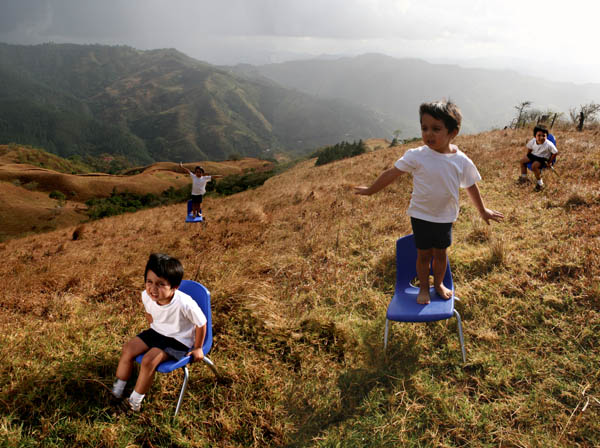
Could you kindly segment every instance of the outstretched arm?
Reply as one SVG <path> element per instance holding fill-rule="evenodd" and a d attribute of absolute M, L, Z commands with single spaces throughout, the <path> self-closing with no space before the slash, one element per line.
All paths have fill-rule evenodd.
<path fill-rule="evenodd" d="M 179 163 L 181 164 L 179 164 L 181 168 L 188 172 L 190 175 L 193 174 L 190 170 L 183 166 L 182 162 Z"/>
<path fill-rule="evenodd" d="M 486 208 L 484 204 L 479 190 L 477 184 L 473 184 L 471 187 L 465 188 L 471 200 L 479 212 L 483 220 L 489 225 L 489 220 L 500 221 L 505 218 L 502 213 Z"/>
<path fill-rule="evenodd" d="M 390 184 L 403 174 L 403 171 L 399 170 L 393 166 L 382 173 L 377 178 L 370 187 L 360 186 L 355 186 L 353 191 L 357 194 L 362 195 L 371 195 L 378 192 Z"/>

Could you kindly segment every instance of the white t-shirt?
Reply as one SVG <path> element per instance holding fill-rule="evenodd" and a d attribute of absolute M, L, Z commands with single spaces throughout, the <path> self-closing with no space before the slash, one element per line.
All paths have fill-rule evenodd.
<path fill-rule="evenodd" d="M 211 180 L 211 176 L 204 176 L 198 177 L 193 173 L 191 173 L 192 182 L 192 190 L 191 195 L 204 195 L 206 192 L 206 184 Z"/>
<path fill-rule="evenodd" d="M 481 177 L 473 162 L 461 151 L 455 145 L 451 145 L 455 153 L 443 154 L 424 146 L 408 150 L 394 165 L 397 169 L 413 174 L 413 189 L 407 213 L 411 217 L 437 223 L 448 223 L 453 222 L 457 219 L 459 211 L 459 188 L 467 188 L 479 181 Z"/>
<path fill-rule="evenodd" d="M 142 299 L 146 312 L 152 316 L 153 320 L 150 326 L 152 329 L 165 336 L 174 338 L 188 347 L 193 347 L 195 338 L 195 326 L 201 327 L 205 325 L 207 321 L 204 314 L 196 302 L 188 295 L 176 289 L 173 298 L 169 304 L 165 305 L 160 305 L 153 301 L 148 295 L 146 291 L 142 291 Z"/>
<path fill-rule="evenodd" d="M 537 144 L 535 137 L 526 144 L 526 148 L 531 149 L 531 154 L 545 159 L 549 159 L 552 154 L 559 153 L 556 147 L 548 138 L 540 145 Z"/>

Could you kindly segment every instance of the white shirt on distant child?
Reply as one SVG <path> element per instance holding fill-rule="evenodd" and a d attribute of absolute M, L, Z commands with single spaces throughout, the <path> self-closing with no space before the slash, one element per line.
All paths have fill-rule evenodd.
<path fill-rule="evenodd" d="M 535 136 L 526 145 L 526 147 L 531 150 L 532 155 L 546 159 L 548 159 L 554 154 L 558 153 L 556 146 L 547 138 L 541 145 L 537 144 Z"/>
<path fill-rule="evenodd" d="M 408 150 L 394 165 L 397 169 L 413 174 L 413 189 L 407 214 L 412 217 L 430 222 L 443 223 L 453 222 L 457 219 L 459 211 L 459 188 L 467 188 L 479 181 L 481 177 L 474 163 L 455 145 L 450 146 L 456 152 L 445 154 L 439 153 L 425 145 L 420 147 Z"/>
<path fill-rule="evenodd" d="M 188 295 L 178 290 L 176 290 L 170 303 L 166 305 L 159 305 L 149 297 L 146 291 L 142 291 L 142 299 L 146 312 L 152 316 L 153 320 L 150 327 L 157 332 L 165 336 L 173 338 L 177 340 L 188 347 L 193 347 L 195 338 L 195 326 L 201 327 L 205 325 L 207 321 L 205 316 L 197 303 Z"/>
<path fill-rule="evenodd" d="M 206 192 L 206 184 L 211 180 L 211 176 L 202 176 L 198 177 L 193 173 L 191 173 L 192 181 L 192 188 L 191 195 L 204 195 Z"/>

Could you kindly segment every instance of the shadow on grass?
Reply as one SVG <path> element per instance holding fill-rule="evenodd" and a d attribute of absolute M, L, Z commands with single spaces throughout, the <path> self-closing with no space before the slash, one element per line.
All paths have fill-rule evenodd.
<path fill-rule="evenodd" d="M 12 387 L 6 387 L 0 395 L 0 412 L 6 415 L 11 414 L 28 432 L 41 430 L 45 420 L 61 418 L 84 419 L 109 418 L 110 405 L 108 398 L 110 394 L 108 387 L 104 383 L 104 379 L 113 378 L 116 365 L 114 357 L 106 358 L 97 357 L 70 361 L 61 364 L 60 370 L 41 369 L 37 368 L 23 373 Z M 38 360 L 42 365 L 44 360 Z"/>
<path fill-rule="evenodd" d="M 361 348 L 364 355 L 364 361 L 365 367 L 353 368 L 342 371 L 337 378 L 337 387 L 339 391 L 339 401 L 333 402 L 322 408 L 316 409 L 304 403 L 296 402 L 292 399 L 288 401 L 288 412 L 301 422 L 296 432 L 290 436 L 291 442 L 286 446 L 293 447 L 301 447 L 330 427 L 359 415 L 362 411 L 361 406 L 371 391 L 375 388 L 382 388 L 386 394 L 391 393 L 399 382 L 404 383 L 404 387 L 411 388 L 411 377 L 418 368 L 419 346 L 416 335 L 409 333 L 398 334 L 396 338 L 389 342 L 387 352 L 383 353 L 383 325 L 379 323 L 371 328 L 365 333 Z"/>

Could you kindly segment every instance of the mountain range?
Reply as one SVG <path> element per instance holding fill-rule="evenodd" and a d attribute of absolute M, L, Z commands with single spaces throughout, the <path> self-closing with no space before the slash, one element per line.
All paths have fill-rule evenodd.
<path fill-rule="evenodd" d="M 271 79 L 281 85 L 324 98 L 340 98 L 377 111 L 386 117 L 386 122 L 393 122 L 405 138 L 418 136 L 420 132 L 417 111 L 421 102 L 450 98 L 458 104 L 464 115 L 463 132 L 472 133 L 507 126 L 516 115 L 515 106 L 526 101 L 532 102 L 532 107 L 541 111 L 562 112 L 567 119 L 569 109 L 593 102 L 600 103 L 600 84 L 579 84 L 551 81 L 531 76 L 527 76 L 514 71 L 467 68 L 449 64 L 434 64 L 417 59 L 399 59 L 379 54 L 366 54 L 361 56 L 332 59 L 321 58 L 253 66 L 239 64 L 233 70 L 250 77 Z"/>
<path fill-rule="evenodd" d="M 375 112 L 339 99 L 325 99 L 282 87 L 266 79 L 251 79 L 191 58 L 173 49 L 142 51 L 124 46 L 50 44 L 30 46 L 0 44 L 0 143 L 31 144 L 65 157 L 76 155 L 120 155 L 135 163 L 149 163 L 162 160 L 222 160 L 232 155 L 268 157 L 279 151 L 311 150 L 318 146 L 338 142 L 352 134 L 365 138 L 389 134 L 392 125 Z"/>
<path fill-rule="evenodd" d="M 419 136 L 418 105 L 425 101 L 450 98 L 461 107 L 464 117 L 462 132 L 467 134 L 507 126 L 516 115 L 515 106 L 528 100 L 539 111 L 567 113 L 569 109 L 600 100 L 600 84 L 579 84 L 550 81 L 520 74 L 514 71 L 465 68 L 448 64 L 434 64 L 416 59 L 398 59 L 378 54 L 367 54 L 355 57 L 321 58 L 263 65 L 215 66 L 189 57 L 175 49 L 139 50 L 125 46 L 50 44 L 30 46 L 0 44 L 0 144 L 15 143 L 33 145 L 62 156 L 119 156 L 137 165 L 160 161 L 224 160 L 234 155 L 270 158 L 281 152 L 306 154 L 321 146 L 346 141 L 379 137 L 389 138 L 396 129 L 404 139 Z"/>

